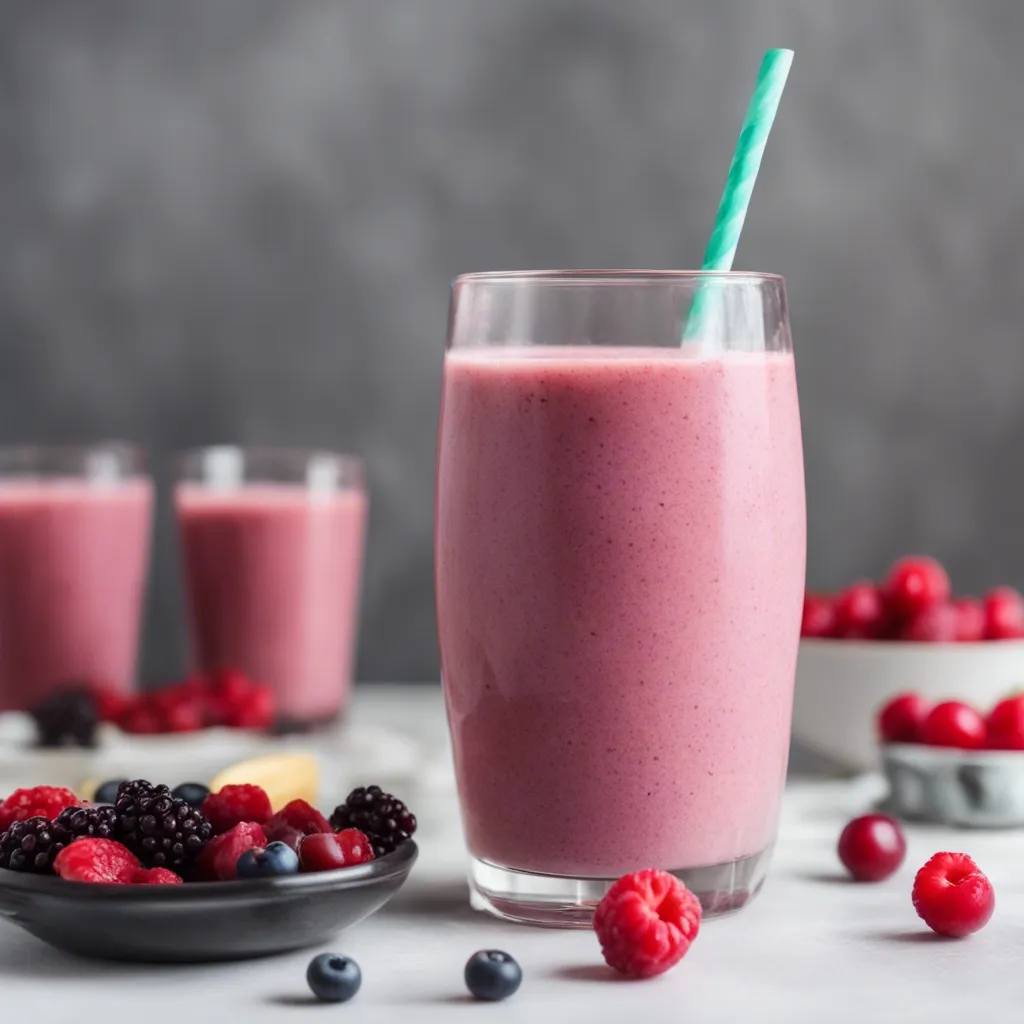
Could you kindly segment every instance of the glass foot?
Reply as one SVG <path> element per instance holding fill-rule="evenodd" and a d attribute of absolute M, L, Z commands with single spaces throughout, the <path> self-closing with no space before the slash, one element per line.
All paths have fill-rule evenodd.
<path fill-rule="evenodd" d="M 471 858 L 469 873 L 471 904 L 473 908 L 510 921 L 554 928 L 590 928 L 594 909 L 615 878 L 576 878 L 530 873 L 502 867 L 477 858 Z M 763 885 L 770 864 L 771 847 L 759 853 L 732 862 L 671 871 L 701 901 L 704 918 L 721 916 L 737 911 L 754 897 Z"/>

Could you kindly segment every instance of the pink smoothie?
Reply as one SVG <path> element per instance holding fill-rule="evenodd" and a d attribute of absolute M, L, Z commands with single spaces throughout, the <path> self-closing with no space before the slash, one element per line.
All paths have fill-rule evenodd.
<path fill-rule="evenodd" d="M 253 484 L 223 492 L 185 483 L 177 488 L 176 500 L 191 616 L 194 657 L 201 671 L 233 666 L 274 689 L 281 717 L 303 722 L 334 717 L 347 702 L 354 656 L 367 503 L 364 493 L 355 489 L 316 494 L 297 484 Z"/>
<path fill-rule="evenodd" d="M 669 349 L 549 348 L 450 351 L 445 362 L 437 505 L 437 597 L 442 667 L 464 823 L 471 853 L 495 864 L 539 873 L 604 877 L 647 866 L 677 869 L 718 864 L 761 852 L 772 844 L 785 776 L 805 563 L 805 515 L 801 437 L 793 356 L 739 353 L 705 359 Z"/>
<path fill-rule="evenodd" d="M 69 478 L 11 479 L 0 482 L 0 710 L 29 708 L 54 689 L 73 683 L 94 682 L 127 693 L 134 685 L 142 598 L 146 577 L 152 501 L 152 485 L 143 477 L 120 484 L 100 485 Z"/>

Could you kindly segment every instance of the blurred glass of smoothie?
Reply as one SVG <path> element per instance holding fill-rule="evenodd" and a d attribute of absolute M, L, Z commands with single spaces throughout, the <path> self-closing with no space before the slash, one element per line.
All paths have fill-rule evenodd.
<path fill-rule="evenodd" d="M 190 615 L 193 661 L 202 673 L 232 668 L 273 689 L 282 724 L 309 725 L 335 718 L 347 705 L 355 654 L 368 499 L 361 464 L 357 459 L 328 452 L 213 447 L 184 455 L 175 499 Z"/>
<path fill-rule="evenodd" d="M 142 603 L 148 565 L 153 492 L 141 452 L 127 444 L 111 444 L 77 447 L 12 447 L 0 449 L 0 710 L 29 709 L 54 690 L 71 685 L 92 684 L 126 694 L 134 687 Z"/>

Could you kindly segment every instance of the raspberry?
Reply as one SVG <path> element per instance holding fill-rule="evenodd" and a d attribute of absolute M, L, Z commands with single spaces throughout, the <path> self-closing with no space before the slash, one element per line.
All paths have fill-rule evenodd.
<path fill-rule="evenodd" d="M 416 819 L 403 802 L 374 784 L 368 787 L 358 787 L 349 794 L 344 804 L 339 805 L 331 815 L 330 824 L 340 831 L 347 828 L 357 828 L 371 840 L 375 856 L 380 857 L 392 852 L 415 832 L 417 825 Z"/>
<path fill-rule="evenodd" d="M 59 853 L 54 862 L 54 869 L 57 875 L 67 880 L 80 882 L 126 884 L 131 883 L 140 867 L 137 858 L 122 844 L 113 840 L 97 838 L 82 838 L 76 840 Z"/>
<path fill-rule="evenodd" d="M 5 831 L 15 822 L 38 816 L 51 820 L 67 807 L 79 805 L 80 801 L 69 789 L 47 786 L 38 786 L 32 788 L 16 790 L 0 804 L 0 831 Z"/>
<path fill-rule="evenodd" d="M 355 829 L 346 829 L 339 833 L 316 833 L 306 836 L 302 841 L 299 849 L 300 869 L 304 872 L 318 872 L 353 866 L 373 860 L 374 856 L 369 839 L 362 833 Z"/>
<path fill-rule="evenodd" d="M 268 842 L 279 842 L 289 847 L 298 855 L 302 843 L 307 836 L 301 831 L 285 824 L 278 824 L 271 828 L 263 826 Z"/>
<path fill-rule="evenodd" d="M 955 701 L 946 701 L 935 706 L 923 723 L 921 733 L 921 741 L 928 745 L 964 749 L 980 749 L 986 744 L 986 727 L 984 719 L 975 709 L 961 702 Z"/>
<path fill-rule="evenodd" d="M 283 826 L 288 826 L 306 835 L 332 832 L 333 828 L 324 816 L 307 802 L 301 799 L 296 799 L 291 801 L 265 822 L 264 829 L 270 839 L 272 832 Z"/>
<path fill-rule="evenodd" d="M 913 885 L 912 899 L 916 912 L 932 930 L 941 935 L 953 938 L 963 937 L 983 928 L 992 916 L 995 905 L 994 891 L 988 879 L 968 855 L 961 853 L 941 852 L 934 855 L 918 872 Z"/>
<path fill-rule="evenodd" d="M 101 722 L 117 722 L 120 717 L 131 702 L 132 698 L 120 693 L 98 686 L 93 685 L 91 690 L 98 717 Z"/>
<path fill-rule="evenodd" d="M 1024 637 L 1024 599 L 1019 592 L 1010 587 L 998 587 L 989 592 L 984 599 L 985 631 L 986 638 L 991 640 L 1014 639 Z"/>
<path fill-rule="evenodd" d="M 12 824 L 8 830 L 0 834 L 0 869 L 37 873 L 51 873 L 53 862 L 58 853 L 71 843 L 73 837 L 64 827 L 43 817 L 36 816 Z"/>
<path fill-rule="evenodd" d="M 276 704 L 273 693 L 267 685 L 257 685 L 252 687 L 245 697 L 229 707 L 225 716 L 225 724 L 230 727 L 241 729 L 266 730 L 273 726 Z"/>
<path fill-rule="evenodd" d="M 904 641 L 933 643 L 954 642 L 957 638 L 960 619 L 957 609 L 951 604 L 937 603 L 916 611 L 904 624 L 899 633 L 899 638 Z"/>
<path fill-rule="evenodd" d="M 997 704 L 989 714 L 986 725 L 987 731 L 987 747 L 991 749 L 1024 750 L 1024 695 L 1017 695 L 1005 699 Z"/>
<path fill-rule="evenodd" d="M 684 956 L 697 935 L 701 919 L 701 907 L 695 896 L 675 877 L 661 870 L 645 869 L 619 878 L 607 892 L 595 911 L 593 925 L 607 963 L 617 971 L 636 978 L 653 977 L 671 968 Z"/>
<path fill-rule="evenodd" d="M 202 805 L 203 814 L 210 823 L 215 835 L 225 833 L 241 822 L 255 822 L 261 825 L 269 820 L 273 812 L 271 802 L 265 791 L 261 787 L 254 785 L 242 784 L 225 786 L 217 792 L 207 796 Z"/>
<path fill-rule="evenodd" d="M 894 874 L 902 863 L 906 852 L 906 843 L 899 822 L 882 814 L 869 814 L 850 821 L 844 829 L 838 842 L 838 856 L 851 875 L 858 881 L 880 881 Z"/>
<path fill-rule="evenodd" d="M 197 866 L 201 878 L 210 881 L 223 881 L 237 879 L 237 862 L 242 853 L 251 848 L 265 848 L 267 840 L 262 828 L 259 824 L 251 822 L 241 822 L 228 831 L 214 838 L 205 846 L 198 859 Z"/>
<path fill-rule="evenodd" d="M 933 558 L 922 556 L 909 556 L 896 561 L 891 568 L 882 588 L 884 599 L 888 607 L 901 616 L 909 618 L 931 606 L 948 601 L 951 591 L 950 580 L 943 566 Z"/>
<path fill-rule="evenodd" d="M 953 600 L 953 606 L 957 613 L 956 642 L 977 642 L 984 639 L 985 631 L 985 613 L 981 603 L 972 598 L 962 598 Z"/>
<path fill-rule="evenodd" d="M 835 625 L 835 613 L 833 604 L 830 598 L 809 593 L 805 594 L 801 627 L 801 636 L 811 638 L 826 638 L 832 635 Z"/>
<path fill-rule="evenodd" d="M 154 735 L 161 732 L 161 722 L 159 712 L 143 697 L 137 697 L 130 701 L 124 708 L 117 719 L 117 725 L 125 732 L 136 735 Z"/>
<path fill-rule="evenodd" d="M 147 869 L 139 868 L 131 878 L 131 884 L 181 884 L 183 880 L 179 875 L 168 869 L 159 867 Z"/>
<path fill-rule="evenodd" d="M 874 637 L 884 624 L 885 617 L 883 604 L 878 591 L 870 581 L 860 581 L 852 585 L 842 592 L 836 600 L 834 607 L 835 617 L 835 636 L 847 639 L 869 639 Z"/>
<path fill-rule="evenodd" d="M 920 743 L 924 722 L 931 710 L 931 705 L 920 695 L 913 693 L 907 693 L 895 697 L 882 708 L 878 715 L 877 723 L 879 735 L 883 742 L 892 743 Z"/>

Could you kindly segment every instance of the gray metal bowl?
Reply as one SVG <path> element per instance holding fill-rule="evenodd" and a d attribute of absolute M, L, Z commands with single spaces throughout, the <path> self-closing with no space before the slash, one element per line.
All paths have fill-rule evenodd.
<path fill-rule="evenodd" d="M 887 744 L 882 747 L 883 770 L 891 788 L 886 807 L 895 815 L 910 821 L 925 821 L 965 828 L 988 829 L 1024 827 L 1024 752 L 1006 751 L 971 751 L 906 744 Z"/>
<path fill-rule="evenodd" d="M 409 839 L 391 854 L 362 865 L 324 872 L 242 881 L 133 886 L 77 883 L 50 876 L 31 875 L 0 869 L 0 916 L 61 950 L 93 958 L 149 962 L 192 962 L 236 960 L 272 954 L 319 944 L 378 910 L 403 884 L 417 857 L 417 845 Z"/>

